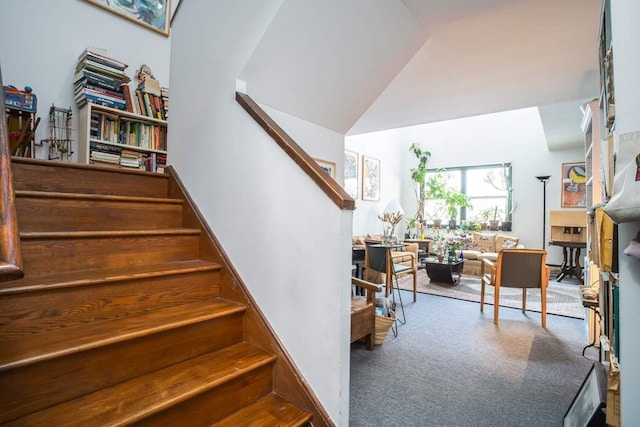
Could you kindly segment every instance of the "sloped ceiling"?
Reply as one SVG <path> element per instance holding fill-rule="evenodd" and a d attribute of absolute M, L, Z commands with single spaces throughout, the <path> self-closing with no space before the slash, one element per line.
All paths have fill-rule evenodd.
<path fill-rule="evenodd" d="M 259 102 L 341 133 L 356 134 L 529 107 L 538 106 L 550 149 L 561 149 L 582 144 L 578 106 L 598 95 L 597 38 L 599 24 L 600 0 L 285 0 L 240 77 L 247 82 L 249 94 Z"/>
<path fill-rule="evenodd" d="M 264 35 L 239 78 L 247 82 L 249 94 L 258 102 L 341 133 L 346 133 L 426 41 L 426 31 L 399 0 L 285 0 L 270 26 Z"/>

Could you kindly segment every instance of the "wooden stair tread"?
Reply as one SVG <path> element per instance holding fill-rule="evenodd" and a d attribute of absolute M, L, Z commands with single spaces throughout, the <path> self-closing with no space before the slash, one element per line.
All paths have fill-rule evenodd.
<path fill-rule="evenodd" d="M 281 425 L 292 426 L 303 426 L 311 420 L 311 414 L 276 395 L 271 394 L 216 423 L 212 426 L 219 427 L 226 427 L 245 426 L 249 425 L 252 427 L 269 427 Z"/>
<path fill-rule="evenodd" d="M 55 231 L 51 232 L 43 231 L 34 231 L 20 232 L 20 238 L 25 240 L 32 239 L 54 239 L 58 238 L 62 239 L 75 238 L 117 237 L 155 236 L 170 235 L 199 235 L 201 230 L 188 228 L 172 228 L 170 229 L 155 229 L 133 230 L 115 230 L 93 231 Z"/>
<path fill-rule="evenodd" d="M 147 197 L 135 196 L 105 195 L 82 193 L 73 193 L 55 192 L 39 191 L 17 190 L 15 192 L 16 197 L 46 198 L 59 199 L 78 199 L 91 200 L 114 201 L 135 202 L 154 203 L 183 204 L 184 200 L 173 198 Z"/>
<path fill-rule="evenodd" d="M 0 371 L 21 367 L 48 360 L 143 336 L 168 330 L 191 324 L 232 314 L 245 311 L 246 307 L 220 298 L 216 298 L 209 301 L 178 305 L 134 315 L 64 328 L 17 339 L 6 340 L 0 344 Z"/>
<path fill-rule="evenodd" d="M 240 343 L 150 373 L 29 415 L 13 421 L 12 425 L 64 425 L 72 422 L 73 425 L 104 425 L 117 426 L 133 423 L 188 399 L 258 368 L 272 363 L 276 357 L 245 343 Z"/>
<path fill-rule="evenodd" d="M 168 262 L 161 264 L 132 265 L 124 267 L 118 267 L 47 274 L 28 276 L 22 279 L 0 283 L 0 295 L 5 295 L 26 292 L 49 290 L 66 287 L 92 285 L 99 283 L 119 282 L 125 280 L 149 278 L 177 274 L 183 274 L 201 271 L 221 270 L 220 264 L 198 259 L 194 260 Z"/>

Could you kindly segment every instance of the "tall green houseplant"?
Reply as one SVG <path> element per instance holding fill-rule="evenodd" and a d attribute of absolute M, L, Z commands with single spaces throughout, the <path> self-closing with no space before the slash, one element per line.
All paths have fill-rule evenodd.
<path fill-rule="evenodd" d="M 410 169 L 412 179 L 417 185 L 416 190 L 415 188 L 417 204 L 417 212 L 414 218 L 418 224 L 423 224 L 425 203 L 427 196 L 427 190 L 425 182 L 427 171 L 426 165 L 431 155 L 431 152 L 421 149 L 416 143 L 412 143 L 409 149 L 416 157 L 418 161 L 417 167 Z"/>

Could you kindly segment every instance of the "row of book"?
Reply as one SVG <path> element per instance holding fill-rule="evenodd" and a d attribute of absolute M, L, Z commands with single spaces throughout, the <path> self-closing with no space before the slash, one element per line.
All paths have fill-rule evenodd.
<path fill-rule="evenodd" d="M 108 56 L 106 50 L 94 47 L 87 47 L 80 55 L 77 62 L 74 79 L 74 97 L 78 108 L 89 102 L 157 119 L 168 120 L 169 92 L 168 87 L 160 87 L 159 81 L 148 76 L 142 80 L 132 94 L 129 84 L 130 80 L 125 71 L 128 65 L 123 62 Z"/>
<path fill-rule="evenodd" d="M 90 159 L 91 163 L 116 166 L 147 171 L 163 172 L 166 165 L 166 155 L 158 153 L 143 153 L 100 143 L 91 142 Z"/>
<path fill-rule="evenodd" d="M 123 110 L 127 110 L 123 86 L 127 84 L 130 80 L 125 73 L 128 64 L 108 56 L 106 50 L 88 46 L 79 56 L 75 71 L 74 82 L 74 98 L 79 108 L 88 102 Z"/>
<path fill-rule="evenodd" d="M 154 150 L 166 151 L 167 145 L 167 130 L 166 126 L 148 124 L 109 114 L 93 111 L 90 120 L 90 138 L 93 140 L 103 141 L 111 143 Z"/>

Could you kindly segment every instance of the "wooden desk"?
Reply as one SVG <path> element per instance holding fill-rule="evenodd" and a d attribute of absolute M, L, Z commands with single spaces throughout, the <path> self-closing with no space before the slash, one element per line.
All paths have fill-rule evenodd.
<path fill-rule="evenodd" d="M 548 244 L 563 247 L 563 261 L 561 267 L 561 271 L 555 279 L 559 282 L 565 277 L 570 277 L 574 276 L 582 281 L 582 268 L 580 264 L 580 257 L 581 249 L 586 247 L 586 243 L 582 242 L 562 241 L 553 240 Z"/>

